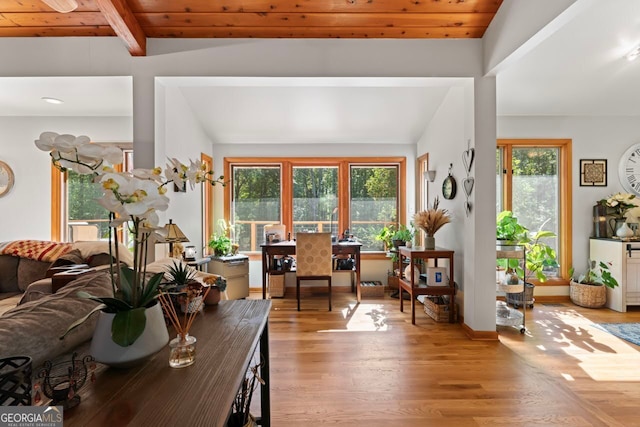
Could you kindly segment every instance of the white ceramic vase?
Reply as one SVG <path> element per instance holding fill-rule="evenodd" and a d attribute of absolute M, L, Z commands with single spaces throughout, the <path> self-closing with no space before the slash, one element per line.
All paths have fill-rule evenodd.
<path fill-rule="evenodd" d="M 626 222 L 623 222 L 621 226 L 616 230 L 616 235 L 621 238 L 628 238 L 634 236 L 634 231 L 630 228 Z"/>
<path fill-rule="evenodd" d="M 146 325 L 143 333 L 131 346 L 123 347 L 112 341 L 111 334 L 111 326 L 115 314 L 100 311 L 99 316 L 93 336 L 90 349 L 91 355 L 99 362 L 111 366 L 124 368 L 136 365 L 143 362 L 166 346 L 169 341 L 169 336 L 162 310 L 161 305 L 158 303 L 145 310 L 146 320 Z"/>

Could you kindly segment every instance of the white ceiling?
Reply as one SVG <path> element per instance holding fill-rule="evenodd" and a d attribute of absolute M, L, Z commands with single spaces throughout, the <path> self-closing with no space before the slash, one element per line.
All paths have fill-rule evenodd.
<path fill-rule="evenodd" d="M 132 81 L 130 77 L 1 77 L 0 82 L 0 116 L 132 116 Z M 43 101 L 41 97 L 49 97 L 63 100 L 64 104 L 51 104 Z"/>
<path fill-rule="evenodd" d="M 208 135 L 213 141 L 221 143 L 366 143 L 406 144 L 417 142 L 451 86 L 458 83 L 458 79 L 372 78 L 187 78 L 162 78 L 160 82 L 178 87 Z"/>
<path fill-rule="evenodd" d="M 234 80 L 231 87 L 221 79 L 184 77 L 161 81 L 165 84 L 178 87 L 212 139 L 218 143 L 241 142 L 263 143 L 282 142 L 357 142 L 416 143 L 446 93 L 447 79 L 437 82 L 433 79 L 293 79 Z M 630 62 L 623 56 L 640 41 L 640 0 L 616 0 L 612 1 L 592 1 L 591 5 L 497 75 L 497 115 L 640 115 L 640 59 Z M 132 112 L 131 77 L 23 77 L 0 78 L 0 115 L 23 116 L 33 115 L 54 116 L 130 116 Z M 46 104 L 41 99 L 44 95 L 65 100 L 63 105 Z"/>
<path fill-rule="evenodd" d="M 604 115 L 633 116 L 640 115 L 640 57 L 631 63 L 624 57 L 632 48 L 640 43 L 640 0 L 597 0 L 532 50 L 521 59 L 497 75 L 497 105 L 498 115 L 571 115 L 594 116 Z"/>

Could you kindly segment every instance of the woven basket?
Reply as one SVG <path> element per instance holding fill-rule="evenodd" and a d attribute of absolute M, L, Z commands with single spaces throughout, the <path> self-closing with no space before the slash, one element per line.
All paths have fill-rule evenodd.
<path fill-rule="evenodd" d="M 285 293 L 285 277 L 284 273 L 269 273 L 269 292 L 271 297 L 284 297 Z"/>
<path fill-rule="evenodd" d="M 363 281 L 360 286 L 361 292 L 361 297 L 384 297 L 384 287 L 380 281 Z"/>
<path fill-rule="evenodd" d="M 449 322 L 449 304 L 441 297 L 425 297 L 424 300 L 423 305 L 425 313 L 435 321 L 440 323 Z M 455 323 L 457 320 L 458 308 L 458 304 L 454 304 L 455 309 L 453 319 Z"/>
<path fill-rule="evenodd" d="M 588 308 L 599 308 L 604 306 L 606 302 L 606 287 L 603 285 L 599 286 L 589 285 L 578 283 L 572 280 L 570 284 L 570 298 L 573 303 L 580 306 Z"/>

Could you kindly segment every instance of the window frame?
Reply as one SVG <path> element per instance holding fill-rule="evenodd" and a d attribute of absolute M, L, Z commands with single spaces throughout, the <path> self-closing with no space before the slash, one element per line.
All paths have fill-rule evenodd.
<path fill-rule="evenodd" d="M 231 200 L 233 185 L 233 174 L 232 167 L 237 166 L 245 167 L 256 166 L 279 166 L 281 170 L 281 220 L 288 230 L 292 230 L 293 218 L 293 187 L 292 183 L 293 167 L 338 167 L 338 204 L 339 208 L 337 218 L 339 230 L 343 230 L 350 221 L 350 169 L 351 165 L 362 166 L 386 166 L 393 165 L 398 167 L 398 219 L 402 224 L 406 224 L 406 157 L 395 157 L 288 157 L 284 158 L 274 157 L 224 157 L 224 175 L 230 177 L 230 181 L 224 190 L 224 220 L 229 221 L 231 217 Z M 386 253 L 381 251 L 368 251 L 362 253 L 362 259 L 386 259 Z M 258 252 L 247 252 L 251 260 L 260 260 L 262 255 Z"/>
<path fill-rule="evenodd" d="M 546 148 L 557 148 L 559 152 L 558 172 L 559 184 L 559 227 L 558 244 L 561 249 L 558 261 L 560 265 L 559 272 L 560 276 L 556 278 L 550 278 L 542 284 L 536 280 L 530 280 L 537 286 L 548 286 L 569 285 L 570 281 L 569 273 L 569 267 L 572 263 L 572 139 L 498 139 L 496 149 L 503 148 L 502 162 L 502 195 L 504 202 L 503 210 L 511 210 L 513 197 L 512 190 L 512 156 L 513 148 L 531 148 L 535 147 Z"/>
<path fill-rule="evenodd" d="M 51 168 L 51 241 L 68 241 L 69 237 L 68 233 L 62 230 L 68 230 L 67 205 L 67 173 L 59 171 L 52 163 Z M 116 146 L 123 150 L 123 163 L 114 166 L 115 171 L 129 170 L 133 168 L 132 160 L 133 158 L 133 143 L 95 143 L 101 145 Z"/>

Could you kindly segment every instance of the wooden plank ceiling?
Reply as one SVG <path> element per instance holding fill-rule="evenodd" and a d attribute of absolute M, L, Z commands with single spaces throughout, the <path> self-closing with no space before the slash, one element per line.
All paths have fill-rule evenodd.
<path fill-rule="evenodd" d="M 78 8 L 70 13 L 57 13 L 40 0 L 0 0 L 0 37 L 119 36 L 134 56 L 146 55 L 146 38 L 393 38 L 402 39 L 455 38 L 481 38 L 503 0 L 77 0 Z"/>

